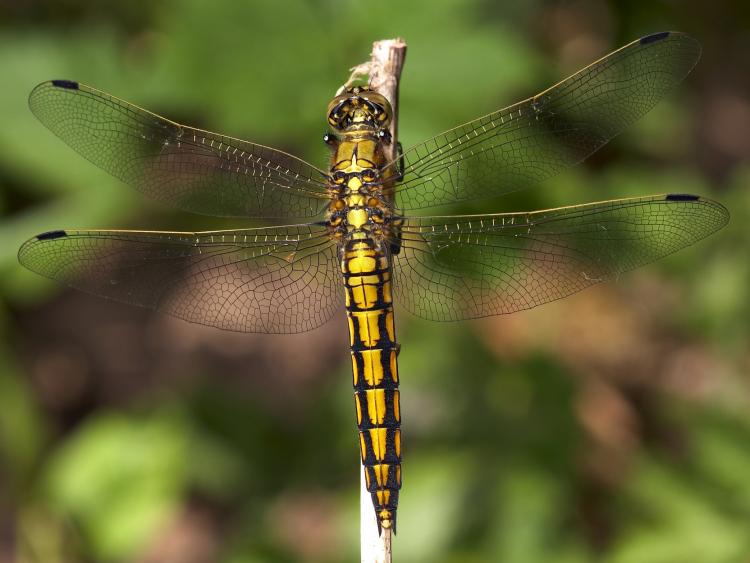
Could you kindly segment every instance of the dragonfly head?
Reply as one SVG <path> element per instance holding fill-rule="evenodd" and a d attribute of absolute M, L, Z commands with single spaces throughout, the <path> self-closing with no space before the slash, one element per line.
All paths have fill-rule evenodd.
<path fill-rule="evenodd" d="M 348 131 L 368 129 L 377 129 L 381 130 L 388 127 L 392 118 L 392 109 L 387 99 L 382 95 L 368 88 L 358 86 L 349 88 L 332 100 L 328 107 L 328 123 L 336 131 Z"/>

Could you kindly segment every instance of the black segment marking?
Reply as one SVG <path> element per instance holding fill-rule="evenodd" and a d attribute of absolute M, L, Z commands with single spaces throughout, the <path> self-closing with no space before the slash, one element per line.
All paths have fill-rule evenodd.
<path fill-rule="evenodd" d="M 76 81 L 62 80 L 52 80 L 52 84 L 57 87 L 73 90 L 79 90 L 79 85 Z"/>
<path fill-rule="evenodd" d="M 699 196 L 688 194 L 668 194 L 665 199 L 667 201 L 697 201 L 701 198 Z"/>
<path fill-rule="evenodd" d="M 664 32 L 660 32 L 645 36 L 640 39 L 640 44 L 644 45 L 657 42 L 664 39 L 670 35 L 669 30 Z"/>
<path fill-rule="evenodd" d="M 63 230 L 57 230 L 53 231 L 46 232 L 41 234 L 36 237 L 38 241 L 51 240 L 57 239 L 59 238 L 66 237 L 67 233 Z"/>

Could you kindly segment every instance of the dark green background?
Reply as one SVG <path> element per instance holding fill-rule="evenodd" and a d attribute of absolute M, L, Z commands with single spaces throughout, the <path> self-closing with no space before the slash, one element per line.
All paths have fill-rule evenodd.
<path fill-rule="evenodd" d="M 289 150 L 324 167 L 327 151 L 321 140 L 326 104 L 351 67 L 367 59 L 372 40 L 401 35 L 410 44 L 402 83 L 401 138 L 405 146 L 534 93 L 626 42 L 657 30 L 680 29 L 702 41 L 705 55 L 692 75 L 656 109 L 581 167 L 490 207 L 472 204 L 470 211 L 524 210 L 662 192 L 689 192 L 720 199 L 733 213 L 730 227 L 694 247 L 618 280 L 535 310 L 501 318 L 455 324 L 423 323 L 401 311 L 398 317 L 404 422 L 404 482 L 395 562 L 716 563 L 750 561 L 750 250 L 750 7 L 741 1 L 633 2 L 508 2 L 443 0 L 318 2 L 2 0 L 0 9 L 0 562 L 233 563 L 271 561 L 357 561 L 359 471 L 344 316 L 309 334 L 285 337 L 233 334 L 193 325 L 66 290 L 21 269 L 15 257 L 18 246 L 35 233 L 58 228 L 208 229 L 226 224 L 172 211 L 150 202 L 80 158 L 36 122 L 25 104 L 34 84 L 53 77 L 79 80 L 177 120 Z"/>

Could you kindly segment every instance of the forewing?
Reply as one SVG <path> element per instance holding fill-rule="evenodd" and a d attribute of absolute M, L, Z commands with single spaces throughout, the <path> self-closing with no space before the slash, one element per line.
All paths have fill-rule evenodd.
<path fill-rule="evenodd" d="M 217 216 L 286 218 L 315 216 L 320 213 L 327 198 L 323 171 L 289 154 L 264 146 L 179 124 L 80 83 L 60 80 L 41 83 L 30 94 L 29 103 L 31 110 L 43 124 L 80 154 L 104 170 L 154 199 L 194 213 Z"/>
<path fill-rule="evenodd" d="M 718 203 L 695 196 L 664 195 L 641 198 L 616 200 L 535 212 L 469 216 L 407 218 L 402 228 L 401 252 L 395 256 L 394 287 L 398 302 L 418 316 L 433 320 L 455 320 L 509 313 L 534 307 L 566 296 L 599 282 L 616 278 L 619 274 L 660 258 L 692 244 L 723 227 L 729 219 L 728 211 Z"/>
<path fill-rule="evenodd" d="M 669 90 L 684 79 L 699 59 L 701 49 L 697 41 L 682 33 L 666 32 L 645 37 L 621 48 L 538 95 L 445 132 L 406 151 L 403 156 L 403 181 L 396 189 L 396 206 L 406 210 L 448 204 L 462 200 L 498 196 L 533 185 L 588 157 L 650 110 Z"/>
<path fill-rule="evenodd" d="M 26 242 L 19 251 L 19 262 L 33 271 L 90 293 L 122 302 L 155 309 L 189 321 L 235 331 L 267 333 L 294 333 L 312 329 L 325 323 L 343 302 L 336 247 L 323 227 L 300 225 L 296 226 L 195 233 L 120 231 L 55 231 L 42 234 Z"/>

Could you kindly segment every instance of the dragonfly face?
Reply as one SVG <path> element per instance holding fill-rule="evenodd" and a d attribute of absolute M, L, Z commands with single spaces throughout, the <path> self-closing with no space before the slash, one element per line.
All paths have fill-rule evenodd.
<path fill-rule="evenodd" d="M 327 110 L 332 158 L 327 171 L 276 149 L 179 124 L 75 81 L 56 80 L 38 85 L 30 95 L 29 106 L 42 123 L 87 159 L 149 196 L 188 211 L 207 215 L 305 220 L 288 226 L 192 233 L 143 231 L 57 230 L 27 240 L 18 253 L 21 263 L 38 273 L 101 296 L 166 312 L 190 321 L 244 332 L 291 333 L 316 328 L 345 307 L 349 328 L 359 442 L 367 482 L 381 528 L 395 527 L 401 472 L 399 381 L 393 303 L 397 302 L 416 315 L 433 320 L 457 320 L 515 312 L 558 299 L 688 246 L 722 228 L 729 220 L 724 206 L 699 196 L 672 194 L 607 201 L 540 211 L 459 216 L 409 216 L 408 212 L 469 199 L 494 197 L 539 183 L 592 154 L 648 111 L 690 72 L 700 56 L 700 44 L 684 34 L 666 31 L 634 41 L 539 94 L 456 127 L 411 148 L 397 158 L 401 166 L 385 157 L 392 110 L 386 99 L 371 90 L 354 87 L 333 99 Z"/>
<path fill-rule="evenodd" d="M 334 130 L 344 133 L 352 133 L 359 130 L 385 129 L 389 126 L 393 116 L 391 105 L 385 97 L 380 94 L 365 87 L 353 87 L 347 89 L 343 94 L 336 96 L 328 105 L 328 123 Z"/>

